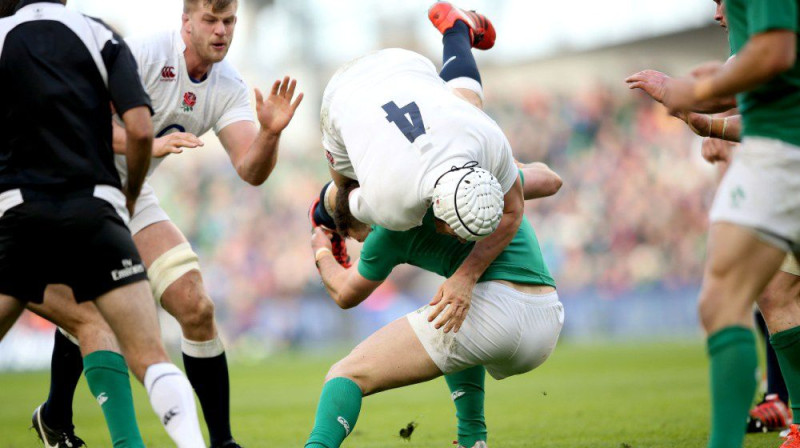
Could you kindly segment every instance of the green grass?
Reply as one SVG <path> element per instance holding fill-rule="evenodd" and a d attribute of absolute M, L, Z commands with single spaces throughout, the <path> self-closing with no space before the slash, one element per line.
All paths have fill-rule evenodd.
<path fill-rule="evenodd" d="M 490 443 L 493 448 L 535 447 L 681 448 L 704 447 L 707 436 L 708 406 L 707 365 L 702 344 L 609 345 L 579 346 L 562 344 L 544 366 L 528 374 L 498 382 L 488 378 L 486 411 Z M 231 368 L 233 423 L 235 436 L 247 447 L 301 447 L 311 428 L 318 395 L 324 375 L 335 358 L 322 359 L 298 355 L 281 355 L 259 365 L 235 365 Z M 365 399 L 355 432 L 345 442 L 344 447 L 450 447 L 455 433 L 454 411 L 445 382 L 439 379 L 428 383 L 387 392 Z M 28 431 L 31 411 L 46 397 L 48 376 L 44 373 L 0 374 L 0 447 L 38 447 L 34 433 Z M 82 380 L 76 396 L 75 417 L 78 433 L 93 448 L 110 446 L 101 413 Z M 141 386 L 133 385 L 141 430 L 149 447 L 172 446 L 151 410 Z M 746 447 L 778 447 L 781 440 L 774 434 L 747 436 Z M 420 423 L 409 443 L 398 437 L 398 430 L 412 420 Z"/>

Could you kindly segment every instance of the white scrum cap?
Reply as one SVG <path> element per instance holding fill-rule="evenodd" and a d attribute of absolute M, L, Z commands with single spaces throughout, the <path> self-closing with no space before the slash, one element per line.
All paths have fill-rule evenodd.
<path fill-rule="evenodd" d="M 434 215 L 449 225 L 458 236 L 468 241 L 479 241 L 492 233 L 497 229 L 503 213 L 504 203 L 504 195 L 498 181 L 492 174 L 485 170 L 477 167 L 477 162 L 470 162 L 459 168 L 454 167 L 439 178 L 435 184 L 432 198 Z"/>

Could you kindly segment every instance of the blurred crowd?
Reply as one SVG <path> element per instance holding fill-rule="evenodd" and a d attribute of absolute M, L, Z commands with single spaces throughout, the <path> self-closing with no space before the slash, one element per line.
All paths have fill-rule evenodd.
<path fill-rule="evenodd" d="M 707 211 L 714 193 L 716 173 L 699 155 L 700 140 L 661 107 L 637 93 L 614 91 L 607 86 L 597 86 L 566 96 L 530 90 L 510 97 L 487 95 L 486 110 L 506 132 L 517 159 L 523 162 L 543 161 L 563 177 L 564 185 L 555 196 L 527 202 L 526 209 L 560 293 L 574 321 L 603 333 L 622 332 L 620 318 L 636 299 L 653 302 L 675 326 L 687 321 L 693 329 L 694 291 L 702 276 L 707 225 Z M 276 170 L 262 187 L 251 187 L 239 179 L 221 148 L 205 148 L 203 157 L 189 151 L 171 157 L 159 167 L 152 181 L 163 206 L 199 254 L 205 282 L 217 308 L 217 316 L 228 344 L 240 358 L 259 358 L 287 347 L 325 348 L 326 342 L 359 340 L 391 320 L 427 302 L 440 281 L 415 268 L 401 266 L 363 306 L 343 313 L 326 297 L 315 267 L 310 247 L 309 206 L 328 176 L 326 159 L 319 147 L 297 148 L 284 143 Z M 27 316 L 24 331 L 32 330 L 42 320 Z M 349 241 L 350 254 L 356 259 L 360 245 Z M 603 326 L 594 321 L 605 314 Z"/>
<path fill-rule="evenodd" d="M 529 202 L 525 210 L 536 230 L 546 258 L 561 292 L 590 290 L 612 299 L 617 294 L 648 288 L 681 288 L 697 284 L 701 278 L 708 207 L 714 191 L 714 171 L 699 156 L 699 140 L 679 121 L 666 115 L 664 109 L 634 93 L 614 93 L 606 87 L 598 86 L 567 97 L 534 91 L 508 98 L 488 96 L 486 110 L 505 129 L 518 159 L 523 162 L 544 161 L 564 178 L 564 187 L 553 197 Z M 283 149 L 276 171 L 263 187 L 249 187 L 239 180 L 228 162 L 208 163 L 184 155 L 181 161 L 160 167 L 154 182 L 162 204 L 198 251 L 208 287 L 228 331 L 237 334 L 265 326 L 277 330 L 295 328 L 302 298 L 324 296 L 309 245 L 308 207 L 328 175 L 324 154 L 317 147 L 306 150 Z M 395 291 L 412 289 L 419 271 L 405 268 L 392 277 L 383 291 Z M 359 250 L 356 243 L 349 244 L 354 259 Z"/>

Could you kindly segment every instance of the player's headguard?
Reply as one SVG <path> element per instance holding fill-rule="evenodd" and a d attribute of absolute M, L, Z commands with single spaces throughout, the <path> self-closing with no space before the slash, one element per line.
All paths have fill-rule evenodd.
<path fill-rule="evenodd" d="M 503 213 L 504 203 L 504 196 L 501 186 L 496 178 L 489 172 L 477 166 L 477 162 L 472 161 L 461 167 L 453 167 L 436 181 L 432 197 L 434 215 L 449 225 L 459 237 L 469 241 L 478 241 L 489 235 L 497 229 Z"/>

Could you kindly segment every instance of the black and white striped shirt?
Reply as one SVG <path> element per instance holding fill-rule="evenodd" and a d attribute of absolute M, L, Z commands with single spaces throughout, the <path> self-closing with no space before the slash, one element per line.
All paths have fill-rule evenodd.
<path fill-rule="evenodd" d="M 0 20 L 0 141 L 0 193 L 14 188 L 27 188 L 45 191 L 62 192 L 101 184 L 122 187 L 114 164 L 112 146 L 111 103 L 120 115 L 128 110 L 140 106 L 150 107 L 150 100 L 141 83 L 135 60 L 124 41 L 102 22 L 67 9 L 58 0 L 22 0 L 13 16 Z"/>

